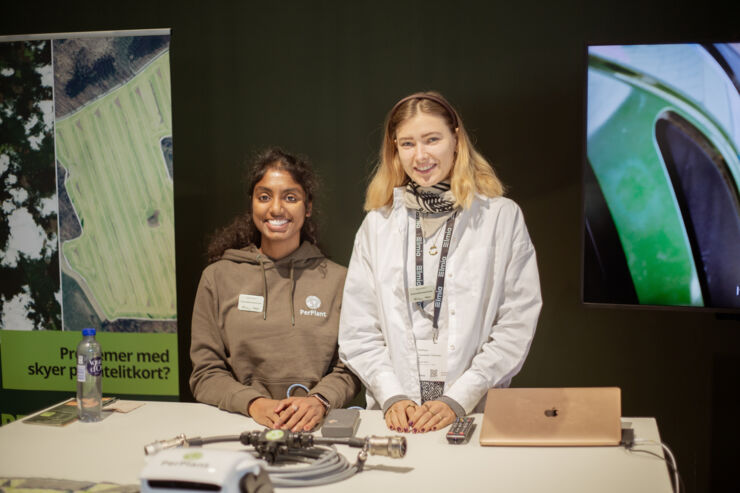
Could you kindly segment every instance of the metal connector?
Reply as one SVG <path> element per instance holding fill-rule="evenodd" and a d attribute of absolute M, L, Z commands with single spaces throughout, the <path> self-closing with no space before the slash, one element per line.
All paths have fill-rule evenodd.
<path fill-rule="evenodd" d="M 367 451 L 370 455 L 378 455 L 387 456 L 393 458 L 401 458 L 405 456 L 407 448 L 406 438 L 399 436 L 386 437 L 371 436 L 366 437 Z"/>
<path fill-rule="evenodd" d="M 184 446 L 188 445 L 186 436 L 184 434 L 180 434 L 173 438 L 166 440 L 162 440 L 156 441 L 145 446 L 144 449 L 146 455 L 153 455 L 157 453 L 162 450 L 172 448 Z"/>

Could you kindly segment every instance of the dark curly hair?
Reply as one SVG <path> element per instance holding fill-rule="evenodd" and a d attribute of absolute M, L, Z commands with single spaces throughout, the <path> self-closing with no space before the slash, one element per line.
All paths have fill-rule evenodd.
<path fill-rule="evenodd" d="M 217 231 L 212 237 L 207 248 L 207 255 L 209 263 L 219 260 L 225 251 L 233 248 L 238 249 L 243 248 L 252 243 L 259 247 L 261 240 L 261 234 L 254 224 L 252 217 L 252 198 L 255 186 L 269 170 L 283 170 L 288 172 L 296 183 L 301 186 L 305 194 L 307 204 L 313 204 L 313 200 L 318 189 L 318 180 L 309 162 L 305 157 L 288 153 L 278 148 L 274 147 L 267 149 L 259 154 L 252 165 L 246 179 L 248 200 L 247 209 L 244 213 L 238 216 L 227 226 Z M 318 244 L 318 229 L 315 218 L 315 207 L 311 215 L 305 218 L 300 234 L 300 240 Z"/>

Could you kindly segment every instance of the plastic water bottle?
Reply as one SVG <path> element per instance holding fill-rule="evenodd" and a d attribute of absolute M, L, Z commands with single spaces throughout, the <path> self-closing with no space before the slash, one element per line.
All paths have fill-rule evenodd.
<path fill-rule="evenodd" d="M 101 346 L 95 338 L 96 330 L 92 328 L 85 328 L 82 332 L 83 338 L 77 346 L 77 397 L 78 417 L 81 422 L 93 422 L 100 421 L 102 416 L 102 353 Z"/>

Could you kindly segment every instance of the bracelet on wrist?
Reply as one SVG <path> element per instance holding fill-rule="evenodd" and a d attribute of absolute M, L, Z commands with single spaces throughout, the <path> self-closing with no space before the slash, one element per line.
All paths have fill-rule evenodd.
<path fill-rule="evenodd" d="M 316 394 L 311 394 L 310 397 L 315 397 L 323 406 L 325 410 L 326 413 L 330 410 L 331 406 L 327 399 L 322 396 L 321 394 L 315 393 Z"/>

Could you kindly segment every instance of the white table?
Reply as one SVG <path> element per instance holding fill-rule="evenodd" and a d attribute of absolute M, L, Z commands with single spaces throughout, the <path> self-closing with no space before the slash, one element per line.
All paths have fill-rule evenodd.
<path fill-rule="evenodd" d="M 411 493 L 485 491 L 514 492 L 634 492 L 667 493 L 672 491 L 660 445 L 643 445 L 637 448 L 659 455 L 625 450 L 621 447 L 482 447 L 477 443 L 482 415 L 475 415 L 476 431 L 468 444 L 448 445 L 444 436 L 445 430 L 423 434 L 405 434 L 408 441 L 408 453 L 402 460 L 373 455 L 368 458 L 365 471 L 343 482 L 302 490 L 332 491 L 353 493 L 402 491 Z M 145 463 L 144 445 L 183 433 L 189 437 L 237 434 L 262 428 L 246 416 L 225 412 L 203 404 L 146 401 L 143 406 L 127 414 L 115 413 L 98 423 L 72 423 L 62 427 L 29 424 L 18 421 L 0 427 L 0 477 L 35 477 L 129 484 L 138 484 L 139 474 Z M 397 435 L 387 429 L 379 411 L 362 411 L 357 437 Z M 634 428 L 636 438 L 660 442 L 656 421 L 652 418 L 623 418 L 623 423 Z M 348 460 L 354 464 L 358 449 L 337 446 Z M 220 448 L 240 448 L 236 442 L 209 446 Z"/>

